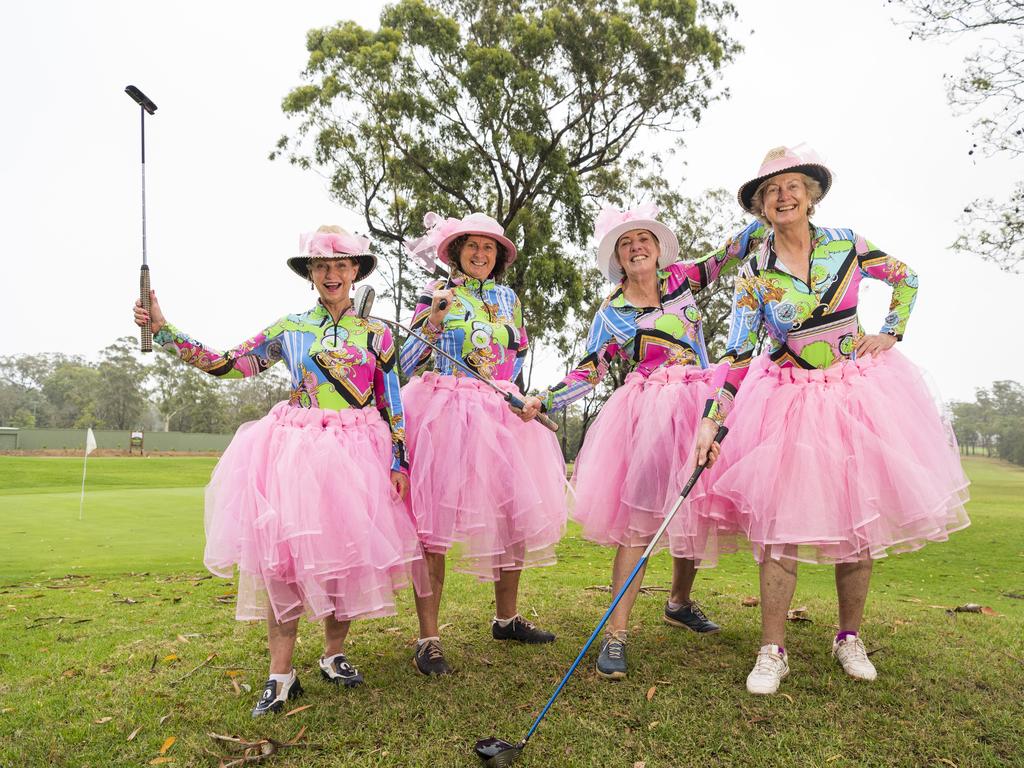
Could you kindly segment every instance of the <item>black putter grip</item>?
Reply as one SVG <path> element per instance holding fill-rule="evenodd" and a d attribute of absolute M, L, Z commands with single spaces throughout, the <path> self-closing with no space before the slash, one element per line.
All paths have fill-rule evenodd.
<path fill-rule="evenodd" d="M 447 309 L 448 305 L 448 300 L 446 299 L 441 299 L 438 304 L 438 308 L 439 310 L 443 310 Z"/>
<path fill-rule="evenodd" d="M 140 270 L 140 298 L 143 309 L 148 313 L 151 311 L 150 288 L 150 274 L 148 265 L 143 265 Z M 152 335 L 151 322 L 147 321 L 140 329 L 140 349 L 142 353 L 152 352 Z"/>
<path fill-rule="evenodd" d="M 542 424 L 552 432 L 557 432 L 559 428 L 558 424 L 544 413 L 537 413 L 539 414 L 534 418 Z M 509 405 L 514 409 L 521 410 L 525 407 L 525 402 L 519 398 L 509 393 L 506 398 Z"/>
<path fill-rule="evenodd" d="M 729 431 L 729 428 L 723 425 L 719 429 L 715 436 L 714 441 L 720 444 L 723 442 Z"/>

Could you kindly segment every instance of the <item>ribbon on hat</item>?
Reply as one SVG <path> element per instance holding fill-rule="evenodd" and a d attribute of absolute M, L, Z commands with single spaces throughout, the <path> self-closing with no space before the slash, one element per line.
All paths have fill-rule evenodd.
<path fill-rule="evenodd" d="M 617 226 L 630 221 L 656 220 L 660 209 L 653 203 L 646 203 L 629 210 L 622 211 L 610 206 L 603 207 L 596 218 L 594 228 L 596 238 L 601 239 L 610 231 Z"/>
<path fill-rule="evenodd" d="M 445 218 L 434 212 L 429 212 L 424 216 L 423 223 L 427 229 L 426 233 L 418 238 L 405 240 L 403 245 L 408 255 L 413 259 L 425 270 L 434 271 L 438 245 L 445 239 L 458 229 L 462 222 L 455 218 Z"/>
<path fill-rule="evenodd" d="M 347 233 L 321 232 L 311 232 L 300 235 L 300 253 L 308 257 L 330 257 L 336 254 L 355 256 L 369 253 L 370 239 Z"/>

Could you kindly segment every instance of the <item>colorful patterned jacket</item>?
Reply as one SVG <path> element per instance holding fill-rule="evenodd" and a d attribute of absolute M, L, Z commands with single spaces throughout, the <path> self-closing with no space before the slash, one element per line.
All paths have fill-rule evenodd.
<path fill-rule="evenodd" d="M 556 411 L 589 394 L 605 376 L 613 359 L 618 356 L 626 360 L 633 369 L 646 377 L 661 367 L 671 365 L 696 365 L 706 369 L 710 365 L 704 338 L 701 315 L 693 296 L 716 281 L 721 275 L 758 246 L 769 230 L 756 221 L 726 241 L 721 248 L 693 262 L 676 262 L 659 271 L 661 307 L 634 307 L 626 298 L 620 285 L 605 299 L 593 320 L 586 344 L 586 356 L 562 381 L 540 394 L 543 410 Z"/>
<path fill-rule="evenodd" d="M 449 307 L 441 328 L 434 328 L 427 321 L 434 291 L 445 287 L 445 280 L 432 280 L 423 288 L 414 312 L 411 328 L 486 379 L 514 381 L 520 372 L 528 349 L 528 337 L 523 322 L 522 305 L 513 290 L 490 279 L 481 281 L 456 272 L 450 282 L 456 298 Z M 422 341 L 410 335 L 403 346 L 400 355 L 400 364 L 403 371 L 410 376 L 432 370 L 444 375 L 465 376 L 464 372 L 444 357 L 437 355 Z"/>
<path fill-rule="evenodd" d="M 812 226 L 812 248 L 808 275 L 794 276 L 776 259 L 773 234 L 764 240 L 758 252 L 741 267 L 735 283 L 730 333 L 725 359 L 730 363 L 714 399 L 708 401 L 704 414 L 720 423 L 726 418 L 752 359 L 762 323 L 771 342 L 770 359 L 778 366 L 820 370 L 854 357 L 856 344 L 864 334 L 857 315 L 859 288 L 865 277 L 882 280 L 893 288 L 891 304 L 880 331 L 901 339 L 916 298 L 919 278 L 907 265 L 889 256 L 850 229 L 829 229 Z"/>
<path fill-rule="evenodd" d="M 165 324 L 154 337 L 155 342 L 184 361 L 211 375 L 230 379 L 256 376 L 283 359 L 288 367 L 293 388 L 289 400 L 289 406 L 333 410 L 376 406 L 390 428 L 392 439 L 392 471 L 407 471 L 404 418 L 395 363 L 395 347 L 390 330 L 380 321 L 359 319 L 352 314 L 344 314 L 337 324 L 320 303 L 305 313 L 286 316 L 245 342 L 226 352 L 219 352 L 193 339 L 170 324 Z"/>

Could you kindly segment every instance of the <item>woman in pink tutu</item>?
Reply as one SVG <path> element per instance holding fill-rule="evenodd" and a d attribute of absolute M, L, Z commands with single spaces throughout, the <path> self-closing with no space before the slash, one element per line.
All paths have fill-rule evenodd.
<path fill-rule="evenodd" d="M 698 433 L 697 456 L 703 458 L 719 425 L 729 416 L 731 431 L 703 505 L 709 523 L 745 534 L 760 565 L 762 640 L 756 663 L 747 680 L 748 692 L 772 695 L 790 670 L 784 647 L 785 620 L 795 588 L 798 561 L 834 564 L 839 606 L 839 628 L 831 652 L 849 676 L 873 681 L 877 675 L 859 635 L 874 560 L 892 553 L 912 551 L 970 524 L 964 509 L 968 487 L 953 434 L 940 415 L 918 368 L 892 348 L 902 337 L 917 294 L 917 274 L 851 230 L 818 228 L 809 219 L 831 185 L 832 174 L 809 149 L 780 147 L 768 152 L 756 177 L 739 188 L 740 206 L 771 226 L 772 232 L 736 278 L 728 356 L 731 361 L 715 397 L 710 400 Z M 878 334 L 865 335 L 857 316 L 859 286 L 868 277 L 892 286 L 891 307 Z M 771 351 L 751 360 L 762 327 L 770 339 Z"/>
<path fill-rule="evenodd" d="M 409 336 L 400 353 L 401 368 L 413 378 L 403 389 L 412 466 L 410 500 L 431 577 L 431 595 L 416 600 L 421 632 L 413 662 L 420 674 L 441 676 L 451 672 L 440 643 L 438 621 L 447 552 L 455 547 L 456 569 L 494 583 L 496 611 L 492 624 L 492 638 L 530 643 L 550 643 L 556 637 L 518 615 L 517 600 L 521 569 L 555 563 L 554 547 L 563 535 L 566 517 L 564 464 L 555 436 L 538 424 L 524 424 L 494 391 L 437 354 L 416 337 Z M 515 383 L 529 346 L 520 301 L 512 289 L 497 282 L 518 253 L 500 225 L 486 214 L 474 213 L 460 220 L 428 216 L 430 231 L 410 247 L 420 254 L 434 255 L 451 270 L 448 281 L 431 281 L 424 287 L 414 314 L 413 328 L 480 376 L 519 396 Z"/>
<path fill-rule="evenodd" d="M 700 312 L 693 296 L 717 280 L 725 267 L 745 255 L 762 228 L 752 225 L 719 250 L 693 263 L 680 263 L 678 241 L 673 231 L 657 220 L 658 209 L 651 204 L 631 210 L 604 209 L 595 223 L 598 268 L 615 288 L 603 302 L 592 323 L 583 360 L 562 381 L 538 397 L 527 398 L 523 417 L 560 410 L 592 392 L 617 356 L 628 362 L 633 370 L 605 405 L 589 431 L 575 463 L 573 479 L 577 496 L 572 517 L 582 525 L 585 539 L 617 548 L 612 575 L 613 594 L 618 594 L 682 487 L 699 414 L 713 389 Z M 720 629 L 690 597 L 699 559 L 715 557 L 714 537 L 696 533 L 684 535 L 684 518 L 693 517 L 692 505 L 686 501 L 670 526 L 668 538 L 674 566 L 671 592 L 662 617 L 671 625 L 710 635 Z M 610 616 L 596 666 L 598 676 L 614 680 L 627 677 L 626 644 L 628 620 L 642 582 L 642 572 Z"/>
<path fill-rule="evenodd" d="M 166 321 L 154 293 L 149 314 L 136 302 L 136 323 L 151 322 L 156 343 L 211 376 L 239 378 L 257 375 L 282 360 L 289 369 L 293 388 L 289 401 L 276 404 L 265 418 L 241 426 L 215 468 L 206 493 L 204 563 L 212 573 L 228 579 L 239 568 L 236 619 L 267 621 L 271 661 L 269 678 L 252 713 L 254 717 L 282 710 L 285 702 L 303 693 L 292 663 L 298 620 L 301 615 L 324 622 L 325 648 L 318 665 L 325 680 L 350 687 L 363 683 L 363 677 L 348 661 L 342 649 L 352 619 L 395 614 L 394 592 L 409 583 L 414 567 L 422 568 L 422 554 L 413 523 L 402 500 L 408 488 L 402 403 L 395 369 L 396 351 L 390 331 L 379 322 L 356 317 L 349 295 L 352 284 L 370 274 L 377 264 L 367 240 L 331 226 L 300 237 L 301 255 L 288 260 L 288 266 L 319 292 L 319 302 L 309 311 L 285 316 L 249 340 L 224 354 L 199 343 Z M 426 587 L 425 574 L 417 580 L 417 587 Z"/>

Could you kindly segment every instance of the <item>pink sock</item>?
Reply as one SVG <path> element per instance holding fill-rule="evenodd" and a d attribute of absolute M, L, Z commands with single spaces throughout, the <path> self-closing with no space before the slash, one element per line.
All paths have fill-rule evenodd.
<path fill-rule="evenodd" d="M 850 631 L 842 630 L 837 634 L 836 639 L 836 643 L 840 643 L 850 636 L 857 637 L 858 633 L 854 631 Z"/>

